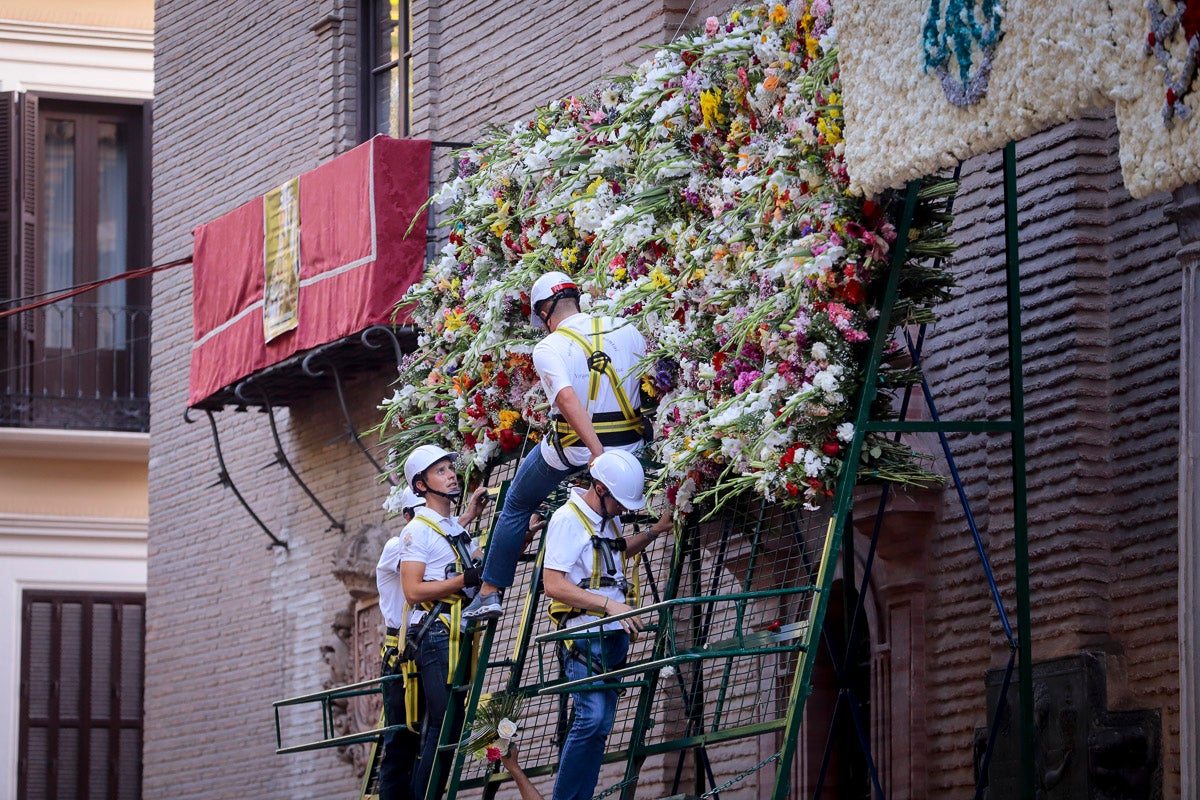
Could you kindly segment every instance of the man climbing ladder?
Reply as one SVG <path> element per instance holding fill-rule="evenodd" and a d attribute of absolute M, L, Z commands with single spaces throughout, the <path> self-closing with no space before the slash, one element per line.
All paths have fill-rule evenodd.
<path fill-rule="evenodd" d="M 544 591 L 551 600 L 549 614 L 559 630 L 583 626 L 632 611 L 636 601 L 636 572 L 627 570 L 627 560 L 643 551 L 670 523 L 666 517 L 643 533 L 624 539 L 618 515 L 645 507 L 643 467 L 631 453 L 617 450 L 601 454 L 591 465 L 591 485 L 586 491 L 574 488 L 567 502 L 553 514 L 547 529 L 543 573 Z M 602 687 L 573 690 L 574 718 L 562 749 L 552 800 L 590 800 L 596 785 L 608 735 L 614 723 L 618 693 L 614 688 Z M 577 638 L 559 644 L 559 655 L 568 681 L 579 680 L 611 670 L 625 661 L 631 635 L 643 627 L 637 616 L 583 628 Z"/>
<path fill-rule="evenodd" d="M 553 430 L 522 462 L 510 486 L 491 537 L 479 592 L 461 614 L 466 621 L 496 619 L 502 614 L 499 590 L 511 586 L 531 515 L 557 485 L 575 469 L 590 464 L 607 449 L 636 453 L 643 446 L 646 422 L 641 417 L 639 398 L 641 375 L 636 368 L 647 350 L 644 336 L 630 324 L 616 318 L 581 314 L 579 287 L 563 272 L 548 272 L 536 280 L 530 293 L 532 326 L 551 331 L 534 349 L 533 362 L 552 407 Z"/>
<path fill-rule="evenodd" d="M 405 477 L 417 496 L 424 499 L 425 505 L 417 507 L 412 521 L 405 527 L 400 560 L 401 580 L 405 597 L 413 610 L 408 621 L 408 638 L 415 651 L 416 678 L 405 685 L 409 726 L 417 724 L 417 684 L 426 709 L 421 722 L 420 756 L 413 773 L 413 795 L 426 796 L 443 723 L 451 699 L 450 684 L 461 649 L 459 640 L 462 628 L 459 612 L 469 589 L 479 585 L 479 568 L 473 564 L 478 551 L 473 549 L 470 535 L 453 515 L 453 503 L 462 494 L 452 453 L 434 445 L 421 445 L 410 454 L 404 465 Z M 477 490 L 463 516 L 469 520 L 478 517 L 486 494 Z"/>

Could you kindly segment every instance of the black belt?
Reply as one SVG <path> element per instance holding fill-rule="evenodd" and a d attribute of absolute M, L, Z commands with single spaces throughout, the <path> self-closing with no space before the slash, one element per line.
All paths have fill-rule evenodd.
<path fill-rule="evenodd" d="M 389 636 L 398 636 L 402 630 L 400 628 L 386 627 L 385 634 Z"/>
<path fill-rule="evenodd" d="M 639 427 L 627 430 L 617 431 L 595 432 L 602 446 L 606 447 L 633 444 L 643 441 L 644 437 L 643 430 Z M 594 423 L 619 422 L 627 421 L 624 415 L 620 410 L 612 412 L 603 412 L 592 415 L 590 420 Z M 552 415 L 552 421 L 556 423 L 568 424 L 566 420 L 561 414 Z M 576 443 L 570 446 L 581 446 Z"/>
<path fill-rule="evenodd" d="M 598 586 L 594 588 L 618 588 L 623 594 L 628 595 L 629 591 L 632 587 L 632 583 L 628 580 L 624 578 L 619 579 L 605 575 L 597 578 Z M 591 584 L 592 578 L 584 578 L 579 581 L 577 585 L 581 588 L 587 589 L 592 588 Z"/>

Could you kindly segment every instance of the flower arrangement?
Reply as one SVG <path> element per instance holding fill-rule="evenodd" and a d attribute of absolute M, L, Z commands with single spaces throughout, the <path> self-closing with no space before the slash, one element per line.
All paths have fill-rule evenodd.
<path fill-rule="evenodd" d="M 484 694 L 480 699 L 469 738 L 464 746 L 466 751 L 472 754 L 476 759 L 490 763 L 496 763 L 506 754 L 510 743 L 516 737 L 519 726 L 516 719 L 523 701 L 522 695 L 502 693 Z"/>
<path fill-rule="evenodd" d="M 657 409 L 651 457 L 663 464 L 655 485 L 684 513 L 701 503 L 710 513 L 742 491 L 815 510 L 832 493 L 846 446 L 854 434 L 851 416 L 882 276 L 896 237 L 894 204 L 852 195 L 845 165 L 836 30 L 829 0 L 765 4 L 706 21 L 703 29 L 663 47 L 630 75 L 586 96 L 563 99 L 459 155 L 457 174 L 436 196 L 450 227 L 448 243 L 403 301 L 421 331 L 417 348 L 404 362 L 398 390 L 383 403 L 383 430 L 397 465 L 412 447 L 432 440 L 463 454 L 470 467 L 484 468 L 539 435 L 548 406 L 530 360 L 536 335 L 529 325 L 529 288 L 538 275 L 553 268 L 572 274 L 583 290 L 582 306 L 588 310 L 629 318 L 648 338 L 643 393 Z M 908 247 L 912 260 L 948 255 L 947 219 L 934 206 L 956 187 L 944 182 L 927 186 Z M 921 483 L 933 480 L 907 447 L 869 434 L 863 454 L 866 472 L 886 480 Z M 950 278 L 937 268 L 914 267 L 905 271 L 905 298 L 892 317 L 899 324 L 933 319 L 929 307 L 949 291 Z M 892 387 L 916 379 L 911 371 L 894 369 L 883 375 Z"/>

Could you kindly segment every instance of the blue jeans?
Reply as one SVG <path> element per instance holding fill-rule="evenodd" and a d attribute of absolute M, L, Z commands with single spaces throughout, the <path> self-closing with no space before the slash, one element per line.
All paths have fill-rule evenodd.
<path fill-rule="evenodd" d="M 560 482 L 575 470 L 557 470 L 543 460 L 540 444 L 525 456 L 509 486 L 501 512 L 491 534 L 482 574 L 482 581 L 500 588 L 508 588 L 513 583 L 517 561 L 524 547 L 525 534 L 528 530 L 530 517 Z"/>
<path fill-rule="evenodd" d="M 590 800 L 595 790 L 608 736 L 614 723 L 618 694 L 616 689 L 604 689 L 571 692 L 574 709 L 574 719 L 563 746 L 559 763 L 559 769 L 551 800 Z M 606 632 L 602 638 L 582 638 L 576 641 L 576 647 L 591 654 L 591 661 L 598 665 L 602 663 L 610 670 L 624 660 L 629 646 L 628 635 L 623 632 Z M 568 657 L 566 661 L 566 677 L 571 681 L 597 674 L 592 665 L 577 657 Z"/>
<path fill-rule="evenodd" d="M 440 621 L 432 623 L 424 635 L 418 649 L 417 664 L 419 674 L 420 692 L 423 698 L 425 710 L 420 739 L 420 756 L 413 773 L 413 794 L 417 797 L 425 797 L 437 752 L 440 735 L 451 699 L 448 676 L 450 633 Z M 452 751 L 442 756 L 438 791 L 435 796 L 440 796 L 447 780 L 453 757 Z M 461 726 L 461 714 L 458 718 Z"/>

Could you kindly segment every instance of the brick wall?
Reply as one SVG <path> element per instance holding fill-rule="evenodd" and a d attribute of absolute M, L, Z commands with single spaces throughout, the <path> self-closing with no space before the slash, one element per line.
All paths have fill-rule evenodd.
<path fill-rule="evenodd" d="M 355 781 L 352 768 L 329 750 L 275 757 L 271 701 L 320 689 L 331 673 L 322 656 L 334 615 L 351 602 L 345 588 L 329 571 L 343 534 L 327 530 L 328 523 L 279 466 L 262 469 L 275 449 L 264 417 L 228 411 L 217 416 L 229 472 L 251 505 L 290 549 L 276 550 L 226 489 L 211 486 L 218 470 L 206 419 L 184 423 L 191 329 L 191 277 L 187 269 L 160 275 L 154 285 L 155 318 L 151 385 L 152 425 L 146 712 L 145 797 L 220 798 L 248 795 L 283 798 L 348 796 Z M 181 0 L 156 4 L 154 259 L 159 262 L 189 254 L 193 228 L 354 146 L 357 109 L 355 70 L 358 4 L 352 0 L 273 0 L 252 5 Z M 414 135 L 470 141 L 488 122 L 506 122 L 642 57 L 640 43 L 662 41 L 675 31 L 687 4 L 674 0 L 654 8 L 630 1 L 556 4 L 533 13 L 529 4 L 414 3 Z M 343 428 L 333 393 L 276 413 L 283 446 L 303 478 L 349 531 L 382 520 L 382 496 L 365 459 L 346 441 L 329 444 Z M 361 428 L 373 423 L 387 384 L 386 371 L 351 386 L 352 413 Z M 284 741 L 293 744 L 319 737 L 320 717 L 287 714 Z"/>
<path fill-rule="evenodd" d="M 1175 441 L 1177 435 L 1178 281 L 1174 227 L 1164 220 L 1165 196 L 1134 203 L 1119 185 L 1113 124 L 1108 114 L 1096 114 L 1021 143 L 1022 231 L 1035 659 L 1100 648 L 1124 669 L 1110 688 L 1116 705 L 1163 709 L 1168 792 L 1177 784 L 1178 672 L 1175 631 Z M 278 466 L 262 469 L 274 451 L 264 417 L 227 412 L 218 416 L 229 471 L 252 505 L 291 549 L 277 550 L 215 479 L 217 468 L 206 421 L 183 422 L 191 328 L 191 278 L 187 270 L 159 274 L 154 286 L 145 778 L 145 797 L 348 797 L 354 771 L 330 750 L 278 758 L 273 752 L 271 701 L 319 689 L 330 677 L 322 652 L 333 616 L 351 600 L 329 568 L 343 539 Z M 154 256 L 156 263 L 190 253 L 192 228 L 349 148 L 354 142 L 357 2 L 274 0 L 253 5 L 176 0 L 158 3 L 156 25 Z M 506 123 L 644 57 L 639 45 L 672 37 L 689 2 L 669 0 L 651 6 L 627 0 L 565 4 L 432 2 L 414 2 L 414 135 L 471 141 L 487 122 Z M 983 672 L 1005 656 L 973 548 L 952 494 L 945 493 L 929 547 L 927 650 L 928 744 L 930 797 L 964 793 L 971 783 L 971 735 L 983 721 Z M 943 416 L 973 419 L 1007 417 L 999 157 L 969 161 L 957 206 L 962 294 L 948 305 L 926 351 Z M 382 521 L 381 492 L 366 461 L 344 440 L 335 400 L 329 393 L 277 414 L 284 448 L 316 494 L 349 531 Z M 1012 610 L 1007 442 L 976 434 L 956 439 L 956 456 Z M 372 423 L 388 377 L 382 372 L 351 385 L 352 411 L 361 428 Z M 774 747 L 751 739 L 717 752 L 725 776 L 768 756 Z M 643 770 L 648 795 L 668 782 L 675 765 L 657 758 Z M 320 721 L 288 717 L 286 740 L 316 738 Z M 686 28 L 730 4 L 696 2 Z M 738 797 L 756 792 L 747 780 Z"/>
<path fill-rule="evenodd" d="M 1161 709 L 1164 722 L 1165 797 L 1177 791 L 1178 658 L 1176 650 L 1176 537 L 1179 275 L 1173 255 L 1179 247 L 1175 228 L 1164 216 L 1170 198 L 1164 194 L 1134 202 L 1123 189 L 1118 172 L 1115 128 L 1110 113 L 1092 112 L 1082 119 L 1030 138 L 1017 146 L 1020 232 L 1033 658 L 1040 661 L 1089 649 L 1109 653 L 1110 706 Z M 943 419 L 1009 418 L 1003 298 L 1004 236 L 1000 156 L 995 154 L 967 161 L 955 209 L 960 295 L 946 306 L 927 348 L 927 364 Z M 929 718 L 931 795 L 961 794 L 973 784 L 970 751 L 965 746 L 975 726 L 984 724 L 983 672 L 1004 663 L 1007 654 L 958 500 L 948 491 L 931 545 L 928 692 L 938 713 Z M 955 453 L 1014 627 L 1011 468 L 1007 436 L 957 436 Z"/>

